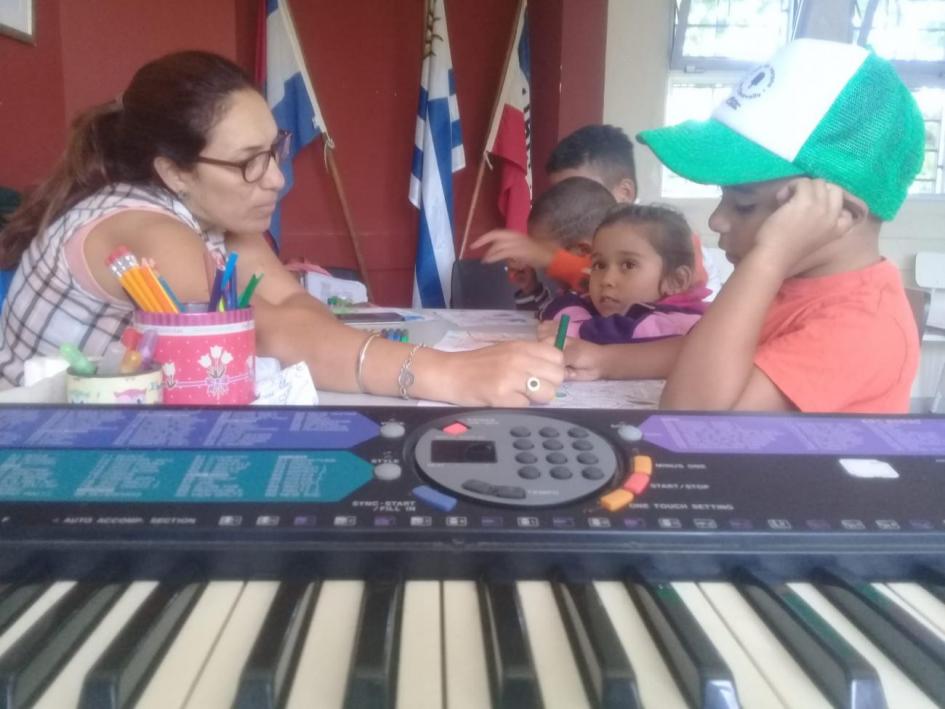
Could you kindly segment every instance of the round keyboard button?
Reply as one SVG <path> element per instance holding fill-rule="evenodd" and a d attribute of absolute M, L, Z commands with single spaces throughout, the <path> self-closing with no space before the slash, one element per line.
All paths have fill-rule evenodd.
<path fill-rule="evenodd" d="M 537 462 L 537 457 L 531 453 L 524 452 L 516 455 L 515 460 L 520 463 L 525 464 L 532 464 Z"/>
<path fill-rule="evenodd" d="M 531 435 L 531 431 L 526 427 L 520 426 L 516 426 L 510 429 L 510 434 L 514 437 L 518 438 L 527 437 Z"/>
<path fill-rule="evenodd" d="M 556 439 L 547 439 L 542 444 L 544 449 L 549 450 L 559 450 L 563 449 L 564 445 L 560 441 Z"/>
<path fill-rule="evenodd" d="M 587 465 L 593 465 L 599 463 L 598 457 L 592 453 L 584 452 L 586 453 L 580 453 L 577 457 L 578 462 Z"/>
<path fill-rule="evenodd" d="M 568 430 L 568 435 L 573 438 L 584 438 L 588 437 L 589 433 L 586 429 L 575 427 L 573 427 Z"/>
<path fill-rule="evenodd" d="M 587 451 L 592 450 L 594 446 L 592 442 L 587 440 L 577 440 L 572 443 L 572 447 L 576 450 L 581 451 Z"/>
<path fill-rule="evenodd" d="M 524 438 L 521 438 L 514 441 L 513 447 L 518 450 L 529 450 L 534 448 L 534 443 Z"/>
<path fill-rule="evenodd" d="M 539 430 L 539 435 L 545 438 L 557 438 L 560 434 L 558 430 L 554 428 L 550 427 L 544 427 Z"/>
<path fill-rule="evenodd" d="M 604 472 L 600 468 L 594 467 L 587 467 L 582 470 L 582 474 L 584 478 L 591 480 L 598 480 L 604 478 Z"/>
<path fill-rule="evenodd" d="M 546 457 L 547 462 L 554 464 L 562 464 L 567 463 L 568 459 L 566 455 L 562 453 L 558 452 L 551 452 Z"/>
<path fill-rule="evenodd" d="M 403 470 L 399 464 L 391 462 L 384 462 L 374 466 L 374 474 L 377 479 L 385 481 L 391 481 L 400 478 Z"/>
<path fill-rule="evenodd" d="M 540 477 L 541 473 L 539 469 L 533 466 L 526 466 L 518 469 L 518 474 L 521 478 L 531 480 L 536 479 Z"/>
<path fill-rule="evenodd" d="M 630 442 L 637 442 L 643 439 L 643 432 L 638 428 L 628 424 L 620 426 L 617 430 L 618 436 L 625 441 Z"/>
<path fill-rule="evenodd" d="M 382 437 L 391 439 L 404 437 L 405 433 L 405 428 L 401 423 L 393 422 L 388 422 L 381 425 L 379 433 Z"/>
<path fill-rule="evenodd" d="M 564 466 L 556 466 L 550 469 L 550 473 L 553 478 L 560 480 L 565 480 L 570 479 L 573 475 L 572 471 L 568 467 Z"/>

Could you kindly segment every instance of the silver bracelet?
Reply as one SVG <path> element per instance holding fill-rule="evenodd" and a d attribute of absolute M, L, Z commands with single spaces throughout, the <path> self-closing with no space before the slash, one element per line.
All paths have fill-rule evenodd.
<path fill-rule="evenodd" d="M 412 364 L 415 354 L 425 346 L 422 344 L 418 344 L 413 347 L 401 366 L 397 381 L 400 391 L 400 396 L 407 401 L 411 398 L 407 390 L 415 383 L 415 377 L 410 368 Z"/>
<path fill-rule="evenodd" d="M 368 347 L 372 340 L 380 336 L 380 333 L 374 332 L 365 339 L 360 348 L 356 360 L 356 370 L 355 372 L 358 388 L 361 393 L 367 393 L 365 389 L 362 377 L 362 371 Z"/>

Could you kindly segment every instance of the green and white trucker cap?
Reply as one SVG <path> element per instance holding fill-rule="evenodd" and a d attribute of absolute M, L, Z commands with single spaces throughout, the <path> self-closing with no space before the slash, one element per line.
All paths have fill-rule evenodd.
<path fill-rule="evenodd" d="M 920 169 L 924 158 L 924 123 L 917 104 L 889 62 L 860 46 L 813 39 L 798 39 L 784 46 L 769 62 L 752 70 L 705 122 L 689 121 L 673 126 L 644 131 L 637 136 L 669 169 L 694 182 L 727 186 L 805 175 L 833 182 L 864 201 L 875 215 L 884 220 L 892 220 L 905 198 L 907 189 Z"/>

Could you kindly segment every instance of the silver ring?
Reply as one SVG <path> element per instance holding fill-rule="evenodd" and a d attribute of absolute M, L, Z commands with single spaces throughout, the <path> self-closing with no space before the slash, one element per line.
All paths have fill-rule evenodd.
<path fill-rule="evenodd" d="M 536 392 L 540 389 L 541 385 L 540 380 L 536 377 L 532 376 L 527 379 L 526 384 L 526 388 L 528 392 L 532 393 Z"/>

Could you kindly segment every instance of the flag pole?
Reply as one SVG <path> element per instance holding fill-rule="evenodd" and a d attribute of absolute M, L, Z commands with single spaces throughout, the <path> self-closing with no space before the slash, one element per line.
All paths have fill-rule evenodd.
<path fill-rule="evenodd" d="M 356 260 L 361 277 L 363 278 L 369 300 L 373 302 L 373 294 L 360 246 L 359 238 L 352 219 L 350 209 L 345 196 L 340 175 L 334 157 L 334 143 L 327 128 L 327 121 L 322 113 L 322 119 L 324 126 L 323 136 L 325 148 L 324 152 L 326 165 L 333 182 L 343 213 L 350 242 L 354 251 Z M 314 85 L 307 61 L 299 39 L 299 54 L 309 81 Z M 288 16 L 292 15 L 288 0 L 283 0 L 283 7 Z M 292 20 L 292 26 L 296 25 Z"/>
<path fill-rule="evenodd" d="M 496 114 L 501 104 L 504 81 L 515 46 L 519 20 L 526 0 L 519 0 L 513 21 L 504 62 L 500 76 L 499 85 L 491 114 L 491 118 L 485 140 L 487 141 L 493 125 L 497 118 Z M 487 160 L 487 153 L 486 146 L 484 146 L 478 172 L 471 203 L 469 209 L 458 258 L 463 258 L 474 214 L 478 201 L 483 176 Z"/>

